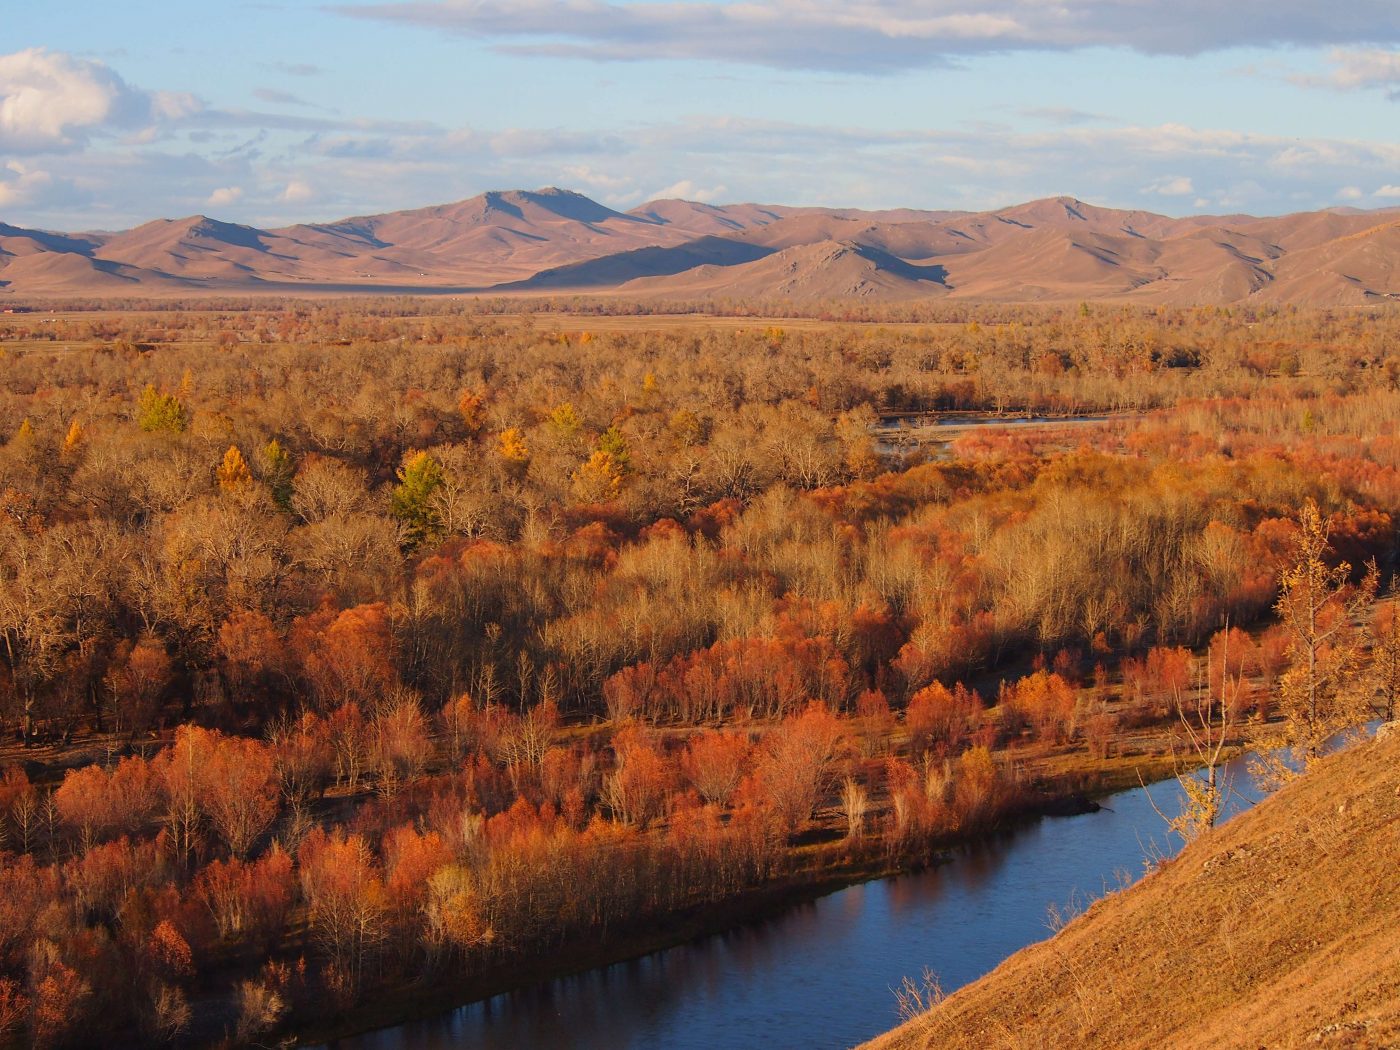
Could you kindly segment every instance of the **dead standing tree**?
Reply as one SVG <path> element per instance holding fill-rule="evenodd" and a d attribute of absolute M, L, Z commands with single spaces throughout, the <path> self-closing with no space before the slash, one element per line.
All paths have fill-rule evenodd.
<path fill-rule="evenodd" d="M 1360 680 L 1365 640 L 1355 625 L 1365 619 L 1373 606 L 1378 585 L 1378 571 L 1373 561 L 1359 585 L 1350 584 L 1352 568 L 1345 560 L 1329 566 L 1325 557 L 1330 548 L 1328 524 L 1314 502 L 1308 499 L 1300 514 L 1293 564 L 1282 572 L 1276 609 L 1289 638 L 1289 667 L 1279 679 L 1277 702 L 1282 719 L 1274 733 L 1259 741 L 1259 755 L 1251 771 L 1265 783 L 1279 784 L 1296 776 L 1298 765 L 1305 769 L 1324 754 L 1328 742 L 1341 732 L 1364 721 L 1369 709 Z"/>
<path fill-rule="evenodd" d="M 1232 690 L 1238 691 L 1243 672 L 1232 682 L 1229 671 L 1228 625 L 1222 636 L 1219 696 L 1213 688 L 1208 668 L 1204 682 L 1198 682 L 1189 701 L 1178 688 L 1173 688 L 1173 706 L 1177 713 L 1184 753 L 1174 755 L 1175 778 L 1182 792 L 1181 809 L 1175 816 L 1168 816 L 1148 794 L 1150 803 L 1172 832 L 1188 843 L 1215 826 L 1233 790 L 1230 779 L 1223 771 L 1225 748 L 1235 727 L 1229 700 Z"/>

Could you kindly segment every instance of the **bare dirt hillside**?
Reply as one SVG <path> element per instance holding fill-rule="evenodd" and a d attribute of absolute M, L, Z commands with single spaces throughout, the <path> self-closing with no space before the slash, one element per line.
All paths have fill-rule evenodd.
<path fill-rule="evenodd" d="M 451 204 L 266 230 L 201 216 L 152 222 L 120 233 L 61 234 L 0 224 L 0 295 L 414 292 L 549 294 L 570 291 L 660 299 L 678 297 L 807 301 L 851 299 L 896 300 L 935 298 L 1008 302 L 1102 300 L 1168 305 L 1224 304 L 1253 301 L 1320 306 L 1365 306 L 1400 301 L 1400 215 L 1392 211 L 1329 210 L 1262 219 L 1242 215 L 1177 217 L 1099 207 L 1064 196 L 983 213 L 823 208 L 751 204 L 715 205 L 671 199 L 652 201 L 624 214 L 567 189 L 547 188 L 535 191 L 494 191 Z"/>
<path fill-rule="evenodd" d="M 784 248 L 757 260 L 733 265 L 704 265 L 669 278 L 638 278 L 621 285 L 618 292 L 630 296 L 731 297 L 741 299 L 781 298 L 797 302 L 876 299 L 886 301 L 934 297 L 948 293 L 943 281 L 946 272 L 939 266 L 917 266 L 871 246 L 848 241 L 826 240 Z"/>
<path fill-rule="evenodd" d="M 1101 901 L 1051 939 L 1021 951 L 981 980 L 957 992 L 932 1012 L 867 1045 L 867 1050 L 914 1050 L 918 1048 L 1126 1048 L 1391 1047 L 1400 1045 L 1400 731 L 1364 744 L 1329 758 L 1314 771 L 1189 847 L 1175 860 L 1126 891 Z"/>
<path fill-rule="evenodd" d="M 450 278 L 454 283 L 488 286 L 531 276 L 545 269 L 647 246 L 677 244 L 698 235 L 689 228 L 616 212 L 582 195 L 553 187 L 535 191 L 491 192 L 457 203 L 386 214 L 356 217 L 329 224 L 294 226 L 278 232 L 302 243 L 334 250 L 355 242 L 362 246 L 352 251 L 351 277 L 397 280 L 396 267 L 405 267 L 413 280 Z"/>

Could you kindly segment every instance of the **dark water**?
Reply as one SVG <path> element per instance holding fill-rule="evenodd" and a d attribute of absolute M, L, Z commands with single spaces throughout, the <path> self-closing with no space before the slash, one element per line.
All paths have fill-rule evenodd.
<path fill-rule="evenodd" d="M 757 925 L 455 1010 L 447 1014 L 332 1044 L 333 1050 L 517 1050 L 534 1047 L 579 1050 L 845 1048 L 874 1036 L 899 1023 L 893 988 L 928 965 L 948 992 L 980 976 L 1021 947 L 1049 936 L 1049 906 L 1083 903 L 1142 875 L 1148 851 L 1173 852 L 1176 846 L 1142 788 L 1107 798 L 1100 813 L 1046 819 L 963 852 L 937 869 L 851 887 Z M 1152 797 L 1165 812 L 1176 813 L 1180 790 L 1170 782 L 1152 787 Z"/>

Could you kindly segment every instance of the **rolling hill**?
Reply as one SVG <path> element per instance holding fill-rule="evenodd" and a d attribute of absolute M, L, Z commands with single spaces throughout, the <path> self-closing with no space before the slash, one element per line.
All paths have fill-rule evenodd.
<path fill-rule="evenodd" d="M 1386 739 L 1366 742 L 1328 758 L 1312 772 L 1194 843 L 1150 877 L 1097 903 L 1053 938 L 1022 950 L 982 979 L 958 991 L 929 1013 L 868 1044 L 865 1050 L 1052 1047 L 1115 1048 L 1387 1047 L 1400 1045 L 1400 882 L 1395 875 L 1400 846 L 1400 733 L 1393 723 Z"/>
<path fill-rule="evenodd" d="M 548 188 L 536 191 L 494 191 L 451 204 L 265 230 L 202 216 L 154 221 L 117 233 L 57 233 L 0 224 L 0 296 L 417 293 L 552 295 L 564 292 L 645 299 L 910 300 L 938 298 L 1007 302 L 1101 300 L 1173 305 L 1261 302 L 1324 306 L 1364 306 L 1400 300 L 1400 212 L 1338 209 L 1268 218 L 1239 215 L 1176 217 L 1099 207 L 1063 196 L 983 213 L 823 208 L 656 200 L 622 213 L 569 190 Z"/>

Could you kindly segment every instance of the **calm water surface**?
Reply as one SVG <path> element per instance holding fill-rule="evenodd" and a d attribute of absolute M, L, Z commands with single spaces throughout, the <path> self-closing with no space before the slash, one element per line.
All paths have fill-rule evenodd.
<path fill-rule="evenodd" d="M 539 1047 L 575 1050 L 848 1048 L 899 1023 L 893 988 L 930 966 L 947 992 L 973 980 L 1025 945 L 1046 938 L 1048 908 L 1101 896 L 1122 878 L 1139 878 L 1150 848 L 1169 854 L 1175 847 L 1143 789 L 1138 789 L 1111 796 L 1099 813 L 1047 819 L 958 853 L 952 862 L 926 872 L 851 887 L 752 926 L 634 960 L 503 995 L 443 1015 L 331 1044 L 333 1050 L 516 1050 Z M 1165 812 L 1176 812 L 1179 795 L 1174 782 L 1152 787 L 1152 796 Z"/>

